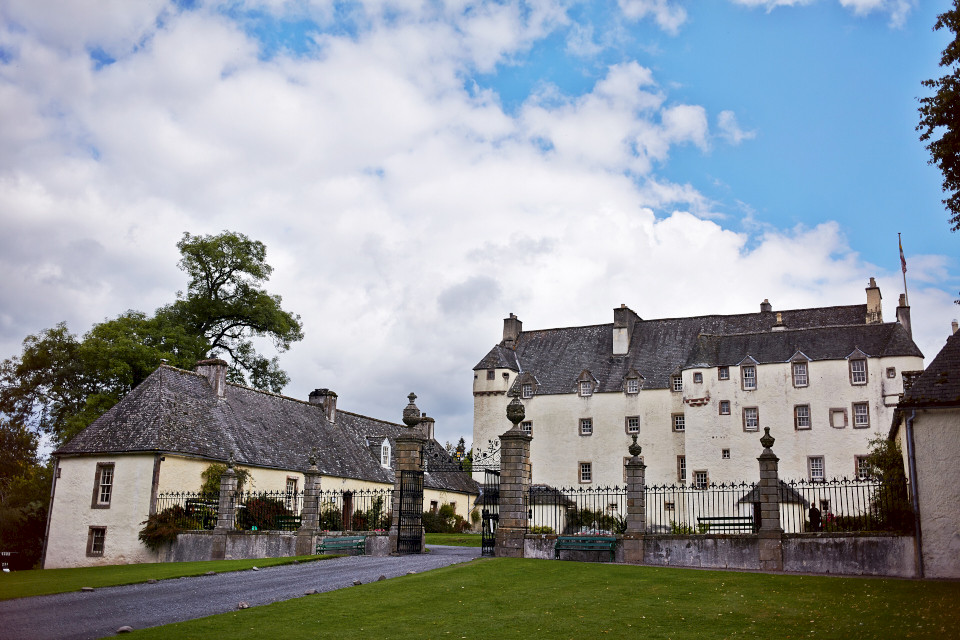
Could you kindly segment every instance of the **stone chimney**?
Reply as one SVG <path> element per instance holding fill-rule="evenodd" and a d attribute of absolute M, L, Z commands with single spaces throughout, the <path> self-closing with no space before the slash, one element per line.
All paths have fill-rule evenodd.
<path fill-rule="evenodd" d="M 423 414 L 420 421 L 419 426 L 423 435 L 428 439 L 433 439 L 435 431 L 435 420 L 425 414 Z"/>
<path fill-rule="evenodd" d="M 958 320 L 954 319 L 951 324 L 952 330 L 952 334 L 957 334 L 958 330 Z"/>
<path fill-rule="evenodd" d="M 636 322 L 640 320 L 639 316 L 624 304 L 621 304 L 619 308 L 614 308 L 613 337 L 613 355 L 625 355 L 629 352 L 633 330 Z"/>
<path fill-rule="evenodd" d="M 782 312 L 776 312 L 776 324 L 772 327 L 772 331 L 782 331 L 786 328 L 783 321 L 782 316 Z"/>
<path fill-rule="evenodd" d="M 871 277 L 867 289 L 866 287 L 867 300 L 866 323 L 868 324 L 883 323 L 881 303 L 882 298 L 880 290 L 875 281 L 875 277 Z"/>
<path fill-rule="evenodd" d="M 200 374 L 207 378 L 210 385 L 216 393 L 218 398 L 223 398 L 225 394 L 226 380 L 227 362 L 221 359 L 214 358 L 196 362 L 195 372 Z"/>
<path fill-rule="evenodd" d="M 308 395 L 310 404 L 316 404 L 321 406 L 328 422 L 334 423 L 336 419 L 337 394 L 329 389 L 324 388 L 320 389 L 316 389 Z"/>
<path fill-rule="evenodd" d="M 764 299 L 760 306 L 761 313 L 767 313 L 772 312 L 772 306 L 768 299 Z"/>
<path fill-rule="evenodd" d="M 503 338 L 503 342 L 505 347 L 512 349 L 516 349 L 516 343 L 522 330 L 522 322 L 512 313 L 510 313 L 508 318 L 504 319 Z"/>
<path fill-rule="evenodd" d="M 899 299 L 899 304 L 896 311 L 897 322 L 903 326 L 912 338 L 912 332 L 910 314 L 910 307 L 907 306 L 905 294 L 900 294 Z"/>

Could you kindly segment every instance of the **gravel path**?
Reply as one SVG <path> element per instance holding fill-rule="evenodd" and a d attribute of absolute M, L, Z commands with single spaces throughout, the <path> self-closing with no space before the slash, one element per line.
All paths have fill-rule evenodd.
<path fill-rule="evenodd" d="M 163 580 L 153 584 L 141 584 L 97 589 L 92 592 L 76 592 L 0 601 L 0 638 L 21 640 L 84 639 L 114 635 L 117 629 L 125 625 L 138 629 L 177 622 L 235 610 L 240 600 L 255 606 L 301 597 L 309 589 L 325 592 L 351 586 L 356 579 L 368 584 L 383 575 L 390 578 L 413 572 L 422 572 L 479 558 L 480 548 L 431 546 L 429 554 L 385 557 L 356 556 L 313 562 L 197 577 Z"/>

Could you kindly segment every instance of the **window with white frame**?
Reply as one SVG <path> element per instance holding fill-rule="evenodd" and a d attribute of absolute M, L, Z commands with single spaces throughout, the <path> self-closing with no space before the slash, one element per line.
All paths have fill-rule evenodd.
<path fill-rule="evenodd" d="M 589 381 L 580 381 L 579 384 L 579 396 L 584 397 L 591 396 L 593 392 L 593 384 Z"/>
<path fill-rule="evenodd" d="M 856 477 L 859 479 L 869 479 L 872 475 L 872 466 L 869 461 L 869 456 L 855 456 L 855 467 Z"/>
<path fill-rule="evenodd" d="M 88 528 L 88 538 L 86 552 L 87 557 L 100 557 L 104 556 L 105 546 L 106 527 L 101 527 L 93 526 Z"/>
<path fill-rule="evenodd" d="M 672 391 L 677 392 L 682 392 L 683 388 L 682 377 L 679 375 L 671 376 L 671 385 Z"/>
<path fill-rule="evenodd" d="M 869 415 L 869 404 L 864 402 L 862 403 L 853 403 L 852 407 L 853 409 L 853 428 L 869 428 L 870 424 Z"/>
<path fill-rule="evenodd" d="M 629 394 L 635 394 L 639 392 L 640 382 L 638 378 L 628 378 L 626 381 L 626 392 Z"/>
<path fill-rule="evenodd" d="M 677 458 L 677 474 L 678 482 L 685 483 L 687 478 L 686 460 L 684 455 L 678 455 Z"/>
<path fill-rule="evenodd" d="M 381 465 L 384 467 L 389 467 L 391 458 L 391 447 L 388 439 L 384 438 L 381 447 Z"/>
<path fill-rule="evenodd" d="M 719 415 L 729 415 L 731 411 L 730 405 L 730 401 L 726 400 L 721 400 L 719 403 Z"/>
<path fill-rule="evenodd" d="M 718 380 L 729 380 L 729 366 L 719 366 L 718 369 Z"/>
<path fill-rule="evenodd" d="M 106 509 L 110 507 L 113 493 L 114 477 L 115 466 L 114 463 L 98 463 L 96 467 L 92 501 L 91 508 L 100 509 Z"/>
<path fill-rule="evenodd" d="M 521 386 L 521 396 L 526 399 L 533 397 L 533 383 L 523 383 Z"/>
<path fill-rule="evenodd" d="M 589 436 L 593 434 L 593 425 L 592 418 L 581 418 L 579 421 L 579 435 L 584 436 Z"/>
<path fill-rule="evenodd" d="M 810 405 L 796 405 L 794 408 L 794 417 L 795 429 L 800 430 L 811 429 Z"/>
<path fill-rule="evenodd" d="M 825 479 L 824 460 L 823 456 L 809 456 L 808 460 L 809 480 L 814 481 L 822 481 Z"/>
<path fill-rule="evenodd" d="M 695 372 L 693 375 L 693 382 L 696 383 L 702 383 L 703 381 L 703 376 L 701 372 Z"/>
<path fill-rule="evenodd" d="M 625 428 L 627 434 L 635 434 L 639 433 L 640 429 L 640 420 L 638 416 L 629 416 L 625 418 Z"/>
<path fill-rule="evenodd" d="M 286 480 L 285 503 L 287 510 L 296 512 L 300 510 L 295 508 L 296 495 L 298 487 L 298 478 L 288 477 Z"/>
<path fill-rule="evenodd" d="M 865 359 L 851 359 L 849 361 L 850 383 L 856 385 L 867 384 L 867 364 Z"/>
<path fill-rule="evenodd" d="M 579 462 L 579 483 L 592 483 L 592 462 Z"/>
<path fill-rule="evenodd" d="M 672 425 L 673 431 L 677 432 L 681 432 L 685 431 L 685 416 L 681 413 L 676 414 L 672 414 Z"/>
<path fill-rule="evenodd" d="M 759 428 L 759 424 L 758 407 L 745 407 L 743 410 L 743 429 L 746 431 L 757 431 Z"/>
<path fill-rule="evenodd" d="M 741 367 L 742 385 L 744 390 L 752 390 L 757 388 L 757 371 L 755 365 L 745 365 Z"/>
<path fill-rule="evenodd" d="M 523 421 L 520 426 L 522 432 L 528 435 L 532 435 L 532 421 Z"/>
<path fill-rule="evenodd" d="M 792 365 L 792 375 L 794 387 L 804 387 L 808 386 L 808 366 L 806 362 L 794 362 Z"/>
<path fill-rule="evenodd" d="M 704 490 L 708 488 L 709 483 L 708 472 L 704 470 L 698 470 L 693 473 L 694 481 L 694 488 Z"/>

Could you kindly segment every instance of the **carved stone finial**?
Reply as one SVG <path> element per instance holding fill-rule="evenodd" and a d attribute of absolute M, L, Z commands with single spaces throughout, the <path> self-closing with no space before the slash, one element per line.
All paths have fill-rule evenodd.
<path fill-rule="evenodd" d="M 525 409 L 523 404 L 518 397 L 514 397 L 507 406 L 506 413 L 508 419 L 513 425 L 513 429 L 519 429 L 518 425 L 525 418 Z"/>
<path fill-rule="evenodd" d="M 632 438 L 632 443 L 628 447 L 628 452 L 634 457 L 639 457 L 642 451 L 642 447 L 638 444 L 637 439 L 637 435 L 633 433 Z"/>
<path fill-rule="evenodd" d="M 311 469 L 315 469 L 317 464 L 317 459 L 318 451 L 316 447 L 312 447 L 308 460 Z"/>
<path fill-rule="evenodd" d="M 421 413 L 419 409 L 415 404 L 417 396 L 411 392 L 408 396 L 409 403 L 403 410 L 402 420 L 407 427 L 414 428 L 421 420 Z"/>
<path fill-rule="evenodd" d="M 776 439 L 770 435 L 770 428 L 765 426 L 764 431 L 764 436 L 761 437 L 760 440 L 761 445 L 766 449 L 770 449 L 773 445 Z"/>
<path fill-rule="evenodd" d="M 231 451 L 231 452 L 228 458 L 227 464 L 227 468 L 232 470 L 234 468 L 235 464 L 235 459 L 234 452 Z"/>

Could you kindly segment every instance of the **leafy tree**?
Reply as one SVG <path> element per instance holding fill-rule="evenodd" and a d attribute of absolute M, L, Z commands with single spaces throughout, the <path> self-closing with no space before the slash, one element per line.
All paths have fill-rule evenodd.
<path fill-rule="evenodd" d="M 908 496 L 907 479 L 902 451 L 898 443 L 882 436 L 878 436 L 870 441 L 870 452 L 867 459 L 872 475 L 879 479 L 881 484 L 872 499 L 872 506 L 875 516 L 883 529 L 906 532 L 912 532 L 914 525 L 913 510 Z"/>
<path fill-rule="evenodd" d="M 950 215 L 949 220 L 952 232 L 960 229 L 960 0 L 953 0 L 953 8 L 939 15 L 934 26 L 934 31 L 946 28 L 953 32 L 953 39 L 942 52 L 940 65 L 949 72 L 940 78 L 924 80 L 922 85 L 936 91 L 935 95 L 921 98 L 919 110 L 921 118 L 916 130 L 921 132 L 920 140 L 928 143 L 926 147 L 931 155 L 930 164 L 935 164 L 943 174 L 942 190 L 947 196 L 943 201 Z"/>

